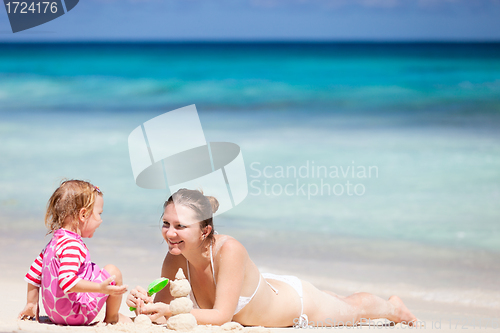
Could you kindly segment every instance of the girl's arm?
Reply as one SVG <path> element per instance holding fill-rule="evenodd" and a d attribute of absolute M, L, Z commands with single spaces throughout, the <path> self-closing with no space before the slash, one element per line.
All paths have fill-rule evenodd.
<path fill-rule="evenodd" d="M 39 289 L 41 285 L 41 275 L 43 258 L 45 249 L 44 248 L 35 260 L 34 260 L 27 273 L 24 279 L 28 283 L 27 290 L 27 303 L 24 309 L 20 313 L 18 317 L 20 319 L 30 318 L 33 317 L 38 321 L 39 313 L 38 302 L 39 304 Z"/>
<path fill-rule="evenodd" d="M 94 292 L 111 295 L 120 295 L 126 292 L 128 286 L 124 285 L 118 286 L 112 284 L 112 283 L 116 276 L 112 276 L 100 283 L 88 281 L 81 278 L 77 275 L 80 267 L 85 261 L 86 256 L 85 245 L 79 240 L 69 237 L 61 237 L 56 245 L 56 254 L 59 258 L 60 264 L 58 279 L 58 283 L 60 287 L 65 293 L 82 292 Z"/>
<path fill-rule="evenodd" d="M 39 318 L 39 310 L 38 306 L 39 298 L 39 287 L 36 286 L 29 283 L 28 282 L 27 293 L 27 302 L 25 308 L 19 313 L 18 318 L 19 319 L 23 319 L 26 317 L 31 317 L 36 318 L 37 322 Z"/>
<path fill-rule="evenodd" d="M 127 291 L 127 286 L 125 285 L 118 286 L 111 284 L 115 278 L 115 276 L 111 276 L 104 281 L 100 283 L 93 282 L 85 280 L 81 280 L 74 285 L 68 292 L 94 292 L 111 295 L 121 295 Z"/>

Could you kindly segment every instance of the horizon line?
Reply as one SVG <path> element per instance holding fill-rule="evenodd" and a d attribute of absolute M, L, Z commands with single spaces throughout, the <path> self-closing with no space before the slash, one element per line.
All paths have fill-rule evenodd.
<path fill-rule="evenodd" d="M 469 39 L 465 40 L 449 39 L 72 39 L 50 40 L 14 40 L 0 39 L 0 44 L 500 44 L 500 39 Z"/>

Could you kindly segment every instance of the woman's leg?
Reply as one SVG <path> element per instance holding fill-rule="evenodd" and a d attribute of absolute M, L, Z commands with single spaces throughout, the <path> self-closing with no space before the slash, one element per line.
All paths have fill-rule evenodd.
<path fill-rule="evenodd" d="M 323 290 L 321 291 L 330 295 L 341 299 L 345 299 L 347 297 L 339 295 L 331 291 L 325 290 Z"/>
<path fill-rule="evenodd" d="M 132 322 L 130 318 L 126 316 L 119 313 L 119 309 L 121 304 L 122 295 L 109 295 L 106 301 L 106 313 L 104 321 L 105 322 L 110 324 L 114 324 L 118 322 Z M 121 271 L 117 267 L 113 265 L 107 265 L 103 268 L 112 276 L 113 275 L 115 276 L 115 280 L 116 285 L 122 285 L 123 283 Z"/>
<path fill-rule="evenodd" d="M 385 318 L 396 323 L 400 323 L 412 325 L 417 318 L 412 314 L 399 297 L 395 296 L 391 296 L 387 301 L 377 296 L 367 293 L 361 292 L 363 293 L 356 293 L 344 298 L 347 303 L 351 305 L 354 310 L 358 315 L 357 320 L 366 319 L 376 319 Z"/>
<path fill-rule="evenodd" d="M 396 323 L 402 322 L 407 323 L 411 323 L 417 319 L 408 309 L 398 296 L 391 296 L 388 301 L 368 293 L 358 293 L 345 297 L 338 296 L 332 292 L 322 292 L 308 282 L 302 281 L 304 296 L 304 311 L 308 316 L 313 326 L 321 326 L 321 323 L 333 323 L 333 325 L 350 326 L 357 324 L 363 319 L 376 319 L 385 318 Z"/>

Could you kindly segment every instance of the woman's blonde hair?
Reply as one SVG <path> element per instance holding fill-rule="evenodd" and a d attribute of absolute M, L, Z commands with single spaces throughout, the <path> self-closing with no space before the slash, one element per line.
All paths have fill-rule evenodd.
<path fill-rule="evenodd" d="M 200 221 L 200 229 L 203 230 L 206 226 L 211 225 L 211 232 L 206 236 L 205 241 L 213 242 L 215 230 L 213 224 L 213 214 L 218 210 L 219 206 L 218 200 L 214 197 L 210 196 L 204 196 L 203 191 L 195 190 L 191 190 L 183 188 L 171 195 L 168 200 L 164 202 L 163 208 L 165 209 L 169 204 L 182 205 L 193 210 L 196 218 Z"/>
<path fill-rule="evenodd" d="M 99 188 L 86 181 L 78 180 L 64 180 L 52 195 L 48 202 L 45 218 L 45 224 L 49 230 L 49 234 L 62 227 L 65 219 L 69 216 L 73 217 L 73 220 L 77 220 L 79 212 L 82 208 L 91 213 L 93 210 L 95 201 L 97 195 L 103 195 Z"/>

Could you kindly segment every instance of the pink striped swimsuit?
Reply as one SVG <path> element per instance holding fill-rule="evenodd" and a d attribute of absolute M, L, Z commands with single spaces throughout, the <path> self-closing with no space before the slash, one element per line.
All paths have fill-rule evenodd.
<path fill-rule="evenodd" d="M 63 229 L 58 229 L 54 234 L 51 240 L 39 257 L 35 260 L 26 276 L 25 280 L 33 285 L 41 287 L 41 295 L 44 308 L 51 321 L 57 324 L 68 325 L 88 325 L 93 321 L 107 300 L 108 295 L 99 293 L 83 293 L 69 292 L 81 279 L 99 283 L 107 279 L 111 275 L 90 261 L 90 255 L 80 236 L 70 231 Z M 65 250 L 60 249 L 66 246 Z"/>

